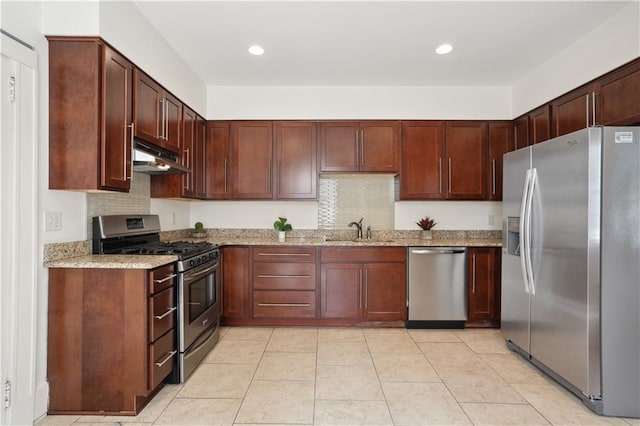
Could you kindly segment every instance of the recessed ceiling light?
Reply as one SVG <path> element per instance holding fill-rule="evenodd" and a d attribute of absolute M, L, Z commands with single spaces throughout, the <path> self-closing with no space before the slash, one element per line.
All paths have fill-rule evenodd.
<path fill-rule="evenodd" d="M 264 49 L 261 46 L 257 45 L 252 45 L 254 46 L 250 46 L 248 50 L 252 55 L 254 55 L 258 56 L 263 54 L 264 53 Z"/>
<path fill-rule="evenodd" d="M 438 46 L 435 51 L 438 54 L 442 55 L 450 53 L 453 49 L 453 46 L 449 44 L 443 44 L 439 46 Z"/>

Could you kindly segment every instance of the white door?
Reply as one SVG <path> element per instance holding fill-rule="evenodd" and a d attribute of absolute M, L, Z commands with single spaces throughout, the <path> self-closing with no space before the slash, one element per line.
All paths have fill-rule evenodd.
<path fill-rule="evenodd" d="M 4 396 L 0 405 L 0 424 L 32 424 L 34 417 L 36 359 L 37 285 L 38 240 L 37 199 L 37 123 L 36 119 L 37 79 L 37 54 L 32 50 L 3 34 L 0 43 L 1 72 L 0 77 L 1 150 L 0 161 L 0 377 Z"/>

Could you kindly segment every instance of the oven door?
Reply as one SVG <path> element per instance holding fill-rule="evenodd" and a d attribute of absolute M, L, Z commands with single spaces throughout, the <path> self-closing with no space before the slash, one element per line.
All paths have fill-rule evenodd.
<path fill-rule="evenodd" d="M 200 335 L 209 329 L 216 326 L 221 314 L 220 267 L 218 261 L 204 264 L 198 267 L 180 274 L 179 281 L 179 300 L 181 327 L 180 340 L 180 352 L 184 354 Z"/>

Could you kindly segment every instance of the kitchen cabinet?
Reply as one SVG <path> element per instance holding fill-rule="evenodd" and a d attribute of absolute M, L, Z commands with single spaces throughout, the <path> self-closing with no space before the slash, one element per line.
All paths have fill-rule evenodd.
<path fill-rule="evenodd" d="M 253 267 L 252 271 L 253 307 L 252 311 L 254 319 L 301 319 L 316 318 L 316 247 L 302 247 L 288 246 L 286 247 L 258 247 L 252 248 Z"/>
<path fill-rule="evenodd" d="M 50 389 L 49 414 L 97 414 L 136 415 L 146 405 L 162 383 L 175 372 L 177 355 L 176 335 L 175 331 L 177 303 L 174 290 L 176 284 L 173 263 L 153 270 L 117 269 L 53 268 L 49 270 L 47 375 Z"/>
<path fill-rule="evenodd" d="M 230 123 L 225 121 L 207 121 L 206 126 L 205 159 L 204 167 L 205 169 L 205 199 L 226 199 L 229 197 L 228 172 L 230 150 Z"/>
<path fill-rule="evenodd" d="M 534 144 L 548 140 L 551 138 L 551 106 L 547 104 L 529 113 L 530 133 L 530 144 Z"/>
<path fill-rule="evenodd" d="M 47 37 L 49 44 L 49 188 L 73 190 L 110 190 L 128 192 L 131 179 L 132 107 L 132 82 L 133 64 L 100 39 L 95 37 Z"/>
<path fill-rule="evenodd" d="M 587 84 L 560 97 L 551 102 L 553 122 L 552 130 L 553 137 L 564 135 L 587 127 L 596 123 L 596 107 L 595 103 L 597 87 L 595 84 Z"/>
<path fill-rule="evenodd" d="M 400 188 L 400 199 L 404 200 L 415 199 L 444 199 L 446 190 L 443 186 L 443 161 L 445 154 L 445 125 L 443 121 L 402 121 L 401 166 L 399 178 Z"/>
<path fill-rule="evenodd" d="M 400 123 L 396 121 L 366 121 L 362 122 L 320 122 L 320 172 L 376 172 L 397 173 L 399 169 L 399 155 Z"/>
<path fill-rule="evenodd" d="M 175 97 L 145 73 L 136 68 L 133 73 L 133 109 L 135 137 L 143 141 L 150 143 L 179 155 L 181 154 L 181 131 L 182 103 Z"/>
<path fill-rule="evenodd" d="M 197 114 L 192 110 L 185 106 L 182 111 L 182 119 L 180 120 L 182 124 L 182 153 L 180 156 L 180 164 L 189 169 L 189 173 L 177 174 L 159 174 L 151 176 L 150 191 L 151 198 L 198 198 L 196 191 L 196 184 L 199 179 L 204 179 L 202 176 L 203 170 L 196 169 L 195 165 L 198 160 L 197 122 Z"/>
<path fill-rule="evenodd" d="M 222 247 L 222 285 L 223 303 L 222 320 L 223 324 L 230 325 L 250 318 L 250 260 L 248 247 Z"/>
<path fill-rule="evenodd" d="M 318 178 L 317 165 L 316 123 L 310 122 L 279 121 L 274 123 L 276 160 L 276 199 L 317 199 L 317 182 Z"/>
<path fill-rule="evenodd" d="M 501 288 L 500 284 L 501 252 L 500 248 L 476 247 L 470 247 L 467 252 L 468 290 L 468 319 L 466 323 L 467 327 L 500 327 L 500 313 L 501 309 L 500 304 Z"/>
<path fill-rule="evenodd" d="M 195 192 L 195 197 L 199 199 L 204 199 L 206 195 L 206 141 L 206 120 L 200 116 L 196 116 L 196 127 L 194 149 L 194 154 L 192 172 L 194 174 L 193 181 L 193 185 Z"/>
<path fill-rule="evenodd" d="M 320 281 L 321 303 L 321 317 L 325 319 L 339 319 L 351 324 L 375 321 L 406 321 L 406 248 L 321 248 L 321 277 Z"/>
<path fill-rule="evenodd" d="M 529 115 L 525 115 L 518 118 L 513 121 L 514 129 L 514 150 L 516 150 L 531 145 L 530 141 L 529 132 Z"/>
<path fill-rule="evenodd" d="M 464 121 L 454 121 L 446 123 L 445 135 L 446 145 L 445 151 L 447 176 L 446 183 L 446 199 L 475 200 L 487 199 L 487 157 L 488 153 L 487 126 L 486 122 Z"/>
<path fill-rule="evenodd" d="M 613 126 L 624 126 L 640 124 L 640 60 L 635 60 L 607 74 L 598 80 L 599 90 L 596 96 L 596 112 L 598 113 L 597 124 Z"/>
<path fill-rule="evenodd" d="M 273 123 L 269 121 L 232 121 L 230 127 L 230 198 L 235 199 L 273 199 Z"/>
<path fill-rule="evenodd" d="M 514 127 L 512 122 L 488 122 L 488 128 L 489 150 L 489 165 L 488 163 L 489 177 L 488 181 L 489 185 L 488 192 L 488 200 L 502 201 L 503 172 L 503 155 L 508 152 L 513 151 L 515 143 L 514 140 Z"/>

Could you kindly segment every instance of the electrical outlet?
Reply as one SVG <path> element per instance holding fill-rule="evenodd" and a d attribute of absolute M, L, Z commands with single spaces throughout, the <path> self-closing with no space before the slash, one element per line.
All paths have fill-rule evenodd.
<path fill-rule="evenodd" d="M 62 229 L 62 212 L 45 212 L 45 231 L 58 231 Z"/>
<path fill-rule="evenodd" d="M 174 225 L 176 224 L 176 213 L 171 213 L 171 224 Z"/>
<path fill-rule="evenodd" d="M 488 225 L 494 225 L 494 215 L 489 215 L 488 218 Z"/>

